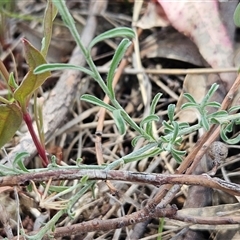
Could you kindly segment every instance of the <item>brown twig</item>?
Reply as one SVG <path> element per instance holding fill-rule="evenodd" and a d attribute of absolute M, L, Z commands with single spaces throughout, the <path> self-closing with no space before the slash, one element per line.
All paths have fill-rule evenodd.
<path fill-rule="evenodd" d="M 216 217 L 218 216 L 209 217 L 203 216 L 205 217 L 193 216 L 182 214 L 178 214 L 178 213 L 173 217 L 175 220 L 179 220 L 184 222 L 187 223 L 187 222 L 197 224 L 202 224 L 215 225 L 232 224 L 239 224 L 240 222 L 240 217 L 231 216 L 225 217 Z"/>
<path fill-rule="evenodd" d="M 136 212 L 125 216 L 113 219 L 101 220 L 103 219 L 96 219 L 89 221 L 84 222 L 65 227 L 60 227 L 55 229 L 54 233 L 51 234 L 51 237 L 54 236 L 55 238 L 67 236 L 72 235 L 77 235 L 81 233 L 83 233 L 95 231 L 106 231 L 119 228 L 123 228 L 123 227 L 135 224 L 152 218 L 167 217 L 172 218 L 176 213 L 177 209 L 174 207 L 167 207 L 169 208 L 161 209 L 157 209 L 153 212 L 149 212 L 145 209 Z M 33 235 L 37 233 L 38 232 L 31 232 L 27 234 L 29 235 Z M 51 238 L 47 236 L 43 238 L 45 239 L 43 240 L 47 240 Z M 19 238 L 20 240 L 24 239 L 24 238 L 20 236 Z M 13 238 L 17 240 L 17 237 Z"/>
<path fill-rule="evenodd" d="M 66 169 L 58 170 L 57 169 L 53 171 L 45 171 L 37 173 L 28 173 L 20 175 L 0 177 L 0 186 L 10 186 L 23 185 L 27 184 L 31 181 L 37 182 L 44 181 L 48 181 L 50 177 L 53 180 L 70 180 L 79 179 L 87 175 L 89 180 L 113 180 L 139 183 L 150 184 L 157 186 L 169 184 L 175 184 L 198 185 L 218 189 L 226 192 L 230 194 L 240 196 L 240 185 L 234 183 L 230 183 L 225 181 L 218 178 L 212 178 L 208 175 L 187 175 L 183 174 L 167 175 L 163 174 L 143 173 L 127 171 L 113 170 L 106 171 L 104 170 L 86 170 L 88 169 L 80 170 L 64 170 Z"/>

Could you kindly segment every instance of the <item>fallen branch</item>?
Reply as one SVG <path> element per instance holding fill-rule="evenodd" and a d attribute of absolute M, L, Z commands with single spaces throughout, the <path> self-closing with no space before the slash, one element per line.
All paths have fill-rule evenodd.
<path fill-rule="evenodd" d="M 113 180 L 129 182 L 133 183 L 134 182 L 138 183 L 151 184 L 157 186 L 168 184 L 175 184 L 198 185 L 224 191 L 230 194 L 240 196 L 240 185 L 233 183 L 227 182 L 219 178 L 211 178 L 208 174 L 198 175 L 189 175 L 179 174 L 171 175 L 148 173 L 144 173 L 127 171 L 113 170 L 106 171 L 104 170 L 91 170 L 83 169 L 85 170 L 72 169 L 68 170 L 64 169 L 57 169 L 55 170 L 49 170 L 38 172 L 32 173 L 28 173 L 20 175 L 0 177 L 0 186 L 9 186 L 24 185 L 29 184 L 30 181 L 38 182 L 43 181 L 47 181 L 50 177 L 53 180 L 69 180 L 80 179 L 85 176 L 87 176 L 89 180 Z"/>

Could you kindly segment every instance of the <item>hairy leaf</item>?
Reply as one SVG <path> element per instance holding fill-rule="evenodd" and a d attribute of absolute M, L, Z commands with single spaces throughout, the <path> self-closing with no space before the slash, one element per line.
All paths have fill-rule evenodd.
<path fill-rule="evenodd" d="M 156 106 L 159 100 L 162 95 L 162 93 L 157 93 L 154 97 L 151 103 L 150 108 L 150 114 L 155 114 L 155 112 Z"/>
<path fill-rule="evenodd" d="M 186 99 L 187 97 L 187 99 L 189 102 L 197 104 L 197 103 L 191 94 L 187 93 L 185 93 L 183 94 Z"/>
<path fill-rule="evenodd" d="M 85 95 L 82 95 L 80 99 L 87 102 L 97 105 L 101 107 L 105 108 L 111 112 L 112 112 L 116 109 L 115 108 L 108 104 L 107 104 L 101 100 L 94 96 L 87 94 L 83 94 Z"/>
<path fill-rule="evenodd" d="M 89 50 L 90 49 L 96 44 L 101 41 L 105 40 L 106 39 L 120 37 L 122 38 L 123 37 L 133 38 L 135 35 L 133 30 L 129 28 L 125 27 L 118 27 L 120 28 L 115 28 L 105 32 L 99 35 L 93 39 L 89 46 Z"/>
<path fill-rule="evenodd" d="M 125 134 L 126 128 L 124 120 L 121 114 L 121 110 L 117 109 L 113 111 L 113 116 L 118 129 L 121 135 Z"/>
<path fill-rule="evenodd" d="M 155 115 L 157 114 L 151 114 L 153 115 L 149 115 L 143 119 L 140 123 L 140 127 L 143 127 L 143 125 L 153 121 L 159 121 L 159 116 Z"/>
<path fill-rule="evenodd" d="M 173 123 L 174 118 L 175 104 L 169 104 L 168 107 L 167 112 L 168 110 L 168 117 L 171 123 L 172 121 Z"/>
<path fill-rule="evenodd" d="M 24 172 L 29 172 L 29 170 L 25 167 L 24 162 L 23 163 L 24 158 L 29 156 L 29 153 L 27 152 L 19 152 L 21 153 L 17 153 L 13 162 L 13 167 L 16 167 L 14 168 L 18 167 Z"/>
<path fill-rule="evenodd" d="M 95 76 L 93 72 L 88 69 L 84 67 L 79 66 L 71 64 L 59 63 L 53 63 L 51 64 L 43 64 L 35 68 L 34 73 L 35 74 L 39 74 L 44 73 L 50 71 L 64 70 L 67 69 L 78 70 L 94 78 Z"/>
<path fill-rule="evenodd" d="M 113 80 L 115 72 L 116 69 L 119 63 L 122 59 L 128 47 L 129 47 L 131 43 L 128 39 L 124 38 L 118 46 L 116 51 L 112 59 L 112 60 L 107 77 L 107 86 L 111 95 L 112 98 L 116 98 L 115 97 L 113 86 Z"/>

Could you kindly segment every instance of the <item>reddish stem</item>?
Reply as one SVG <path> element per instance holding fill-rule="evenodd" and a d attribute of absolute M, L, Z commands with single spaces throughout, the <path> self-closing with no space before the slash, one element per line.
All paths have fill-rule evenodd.
<path fill-rule="evenodd" d="M 48 158 L 47 158 L 45 149 L 41 144 L 38 138 L 37 137 L 35 132 L 33 128 L 32 121 L 31 117 L 28 112 L 27 112 L 23 114 L 23 118 L 27 126 L 32 138 L 35 145 L 37 149 L 39 156 L 41 157 L 43 166 L 46 167 L 49 163 Z"/>

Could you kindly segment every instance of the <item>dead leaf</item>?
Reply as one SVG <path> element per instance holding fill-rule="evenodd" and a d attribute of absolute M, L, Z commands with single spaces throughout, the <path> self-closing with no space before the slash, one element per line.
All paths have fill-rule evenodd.
<path fill-rule="evenodd" d="M 202 56 L 211 67 L 215 68 L 226 67 L 230 67 L 234 66 L 233 59 L 233 48 L 231 39 L 226 28 L 221 19 L 219 12 L 219 5 L 217 0 L 205 2 L 193 1 L 180 1 L 182 2 L 159 0 L 157 1 L 162 7 L 155 6 L 155 8 L 151 7 L 157 2 L 153 0 L 148 4 L 151 4 L 143 19 L 147 23 L 144 25 L 142 21 L 139 26 L 143 27 L 152 26 L 166 26 L 170 23 L 173 27 L 193 41 L 196 45 Z M 236 75 L 235 73 L 221 73 L 220 76 L 228 90 L 235 79 Z M 229 21 L 233 21 L 232 16 L 228 16 Z M 152 10 L 152 16 L 149 11 Z M 150 18 L 158 18 L 153 20 Z M 169 22 L 168 24 L 167 18 Z"/>
<path fill-rule="evenodd" d="M 171 27 L 167 27 L 156 33 L 148 36 L 145 40 L 141 42 L 141 57 L 154 58 L 158 57 L 163 58 L 173 59 L 190 63 L 199 66 L 205 66 L 206 64 L 205 60 L 203 59 L 196 46 L 191 40 Z"/>

